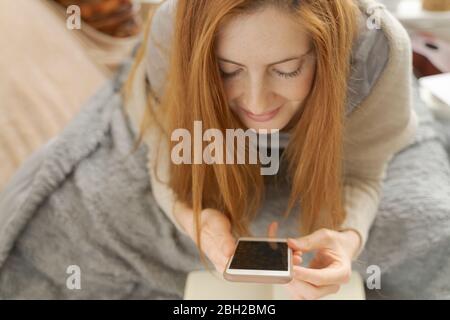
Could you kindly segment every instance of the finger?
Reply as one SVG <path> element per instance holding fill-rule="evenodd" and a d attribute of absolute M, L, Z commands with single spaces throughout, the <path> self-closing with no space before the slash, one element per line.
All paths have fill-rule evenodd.
<path fill-rule="evenodd" d="M 221 273 L 225 270 L 226 264 L 225 265 L 225 260 L 217 254 L 206 254 L 206 255 L 208 259 L 212 264 L 216 270 L 217 271 L 220 273 Z"/>
<path fill-rule="evenodd" d="M 230 259 L 230 257 L 227 257 L 219 252 L 215 252 L 210 259 L 217 271 L 222 273 L 225 270 L 228 263 Z"/>
<path fill-rule="evenodd" d="M 204 251 L 213 264 L 217 267 L 218 266 L 225 266 L 228 262 L 229 259 L 232 255 L 234 251 L 234 246 L 229 243 L 227 243 L 223 242 L 223 243 L 219 245 L 209 244 L 208 245 L 204 250 Z"/>
<path fill-rule="evenodd" d="M 293 299 L 305 300 L 312 300 L 319 299 L 325 296 L 335 293 L 339 291 L 340 287 L 339 285 L 334 285 L 322 286 L 318 287 L 310 284 L 303 281 L 295 280 L 294 280 L 287 284 L 286 288 L 290 293 Z"/>
<path fill-rule="evenodd" d="M 269 224 L 268 229 L 268 237 L 271 238 L 275 238 L 277 237 L 278 227 L 278 222 L 274 221 L 273 222 Z"/>
<path fill-rule="evenodd" d="M 294 256 L 294 257 L 293 261 L 294 265 L 302 265 L 300 264 L 304 261 L 303 260 L 302 258 L 298 256 Z"/>
<path fill-rule="evenodd" d="M 222 263 L 219 263 L 215 264 L 213 263 L 216 269 L 217 272 L 222 273 L 224 272 L 226 268 L 226 264 Z"/>
<path fill-rule="evenodd" d="M 218 271 L 225 268 L 230 258 L 233 254 L 236 246 L 234 237 L 230 234 L 231 235 L 222 235 L 219 237 L 213 238 L 205 242 L 203 246 L 205 253 L 214 265 Z"/>
<path fill-rule="evenodd" d="M 341 284 L 346 283 L 350 279 L 351 273 L 351 268 L 348 272 L 347 268 L 341 267 L 333 267 L 331 264 L 329 267 L 321 269 L 315 269 L 298 266 L 293 267 L 294 274 L 294 278 L 298 280 L 304 281 L 314 285 L 319 286 L 337 284 Z"/>
<path fill-rule="evenodd" d="M 309 235 L 296 239 L 292 238 L 288 238 L 288 244 L 292 249 L 301 251 L 306 252 L 304 251 L 309 251 L 326 248 L 331 248 L 335 244 L 335 240 L 333 231 L 326 229 L 321 229 L 316 231 Z"/>
<path fill-rule="evenodd" d="M 223 236 L 220 240 L 219 251 L 226 257 L 230 257 L 234 252 L 236 244 L 236 240 L 234 238 L 231 233 L 230 234 L 224 235 Z"/>

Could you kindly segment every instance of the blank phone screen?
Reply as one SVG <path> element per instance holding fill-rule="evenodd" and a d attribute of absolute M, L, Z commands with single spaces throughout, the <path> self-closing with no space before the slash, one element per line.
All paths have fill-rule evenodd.
<path fill-rule="evenodd" d="M 233 258 L 230 264 L 230 269 L 246 269 L 263 270 L 288 271 L 288 247 L 286 242 L 251 241 L 243 241 L 239 241 Z"/>

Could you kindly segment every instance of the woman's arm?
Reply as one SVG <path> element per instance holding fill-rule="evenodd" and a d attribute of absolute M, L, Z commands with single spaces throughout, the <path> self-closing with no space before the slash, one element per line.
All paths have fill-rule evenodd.
<path fill-rule="evenodd" d="M 412 142 L 418 125 L 418 118 L 410 103 L 410 82 L 406 78 L 403 83 L 399 83 L 398 93 L 391 92 L 391 101 L 384 96 L 385 101 L 377 103 L 372 99 L 361 106 L 361 110 L 350 116 L 346 127 L 348 138 L 345 144 L 345 151 L 344 168 L 345 172 L 344 187 L 344 200 L 347 217 L 341 226 L 341 230 L 350 229 L 356 230 L 361 238 L 361 246 L 356 254 L 355 258 L 360 254 L 367 240 L 369 230 L 375 218 L 381 195 L 382 182 L 385 177 L 388 164 L 395 154 Z"/>
<path fill-rule="evenodd" d="M 410 52 L 405 44 L 403 55 L 406 60 L 391 62 L 388 70 L 367 100 L 347 119 L 346 128 L 344 167 L 345 176 L 344 181 L 344 198 L 347 217 L 340 229 L 352 229 L 358 231 L 362 241 L 356 257 L 360 254 L 367 240 L 369 230 L 375 218 L 381 195 L 382 183 L 386 175 L 387 166 L 394 155 L 413 141 L 418 125 L 418 118 L 411 104 L 411 76 L 409 60 Z M 403 66 L 399 68 L 392 68 L 393 62 Z"/>
<path fill-rule="evenodd" d="M 192 227 L 187 225 L 191 221 L 186 216 L 187 212 L 184 207 L 180 205 L 176 206 L 176 197 L 173 191 L 168 184 L 170 173 L 170 158 L 169 145 L 163 140 L 159 138 L 161 133 L 156 127 L 152 129 L 150 134 L 146 136 L 148 144 L 153 150 L 149 150 L 148 161 L 148 167 L 152 189 L 152 193 L 159 206 L 180 232 L 185 235 L 191 236 L 192 235 L 188 232 Z M 159 160 L 156 158 L 159 154 Z"/>

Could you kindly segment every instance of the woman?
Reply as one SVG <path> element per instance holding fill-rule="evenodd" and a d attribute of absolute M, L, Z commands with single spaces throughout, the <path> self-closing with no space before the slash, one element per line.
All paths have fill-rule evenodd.
<path fill-rule="evenodd" d="M 268 234 L 290 237 L 289 244 L 294 251 L 295 277 L 286 287 L 294 298 L 319 298 L 335 292 L 349 279 L 352 265 L 364 248 L 377 210 L 382 182 L 389 162 L 396 153 L 412 142 L 417 126 L 417 118 L 411 106 L 411 51 L 406 31 L 382 8 L 369 0 L 351 1 L 235 0 L 197 1 L 166 1 L 155 11 L 146 40 L 137 54 L 122 95 L 119 80 L 111 82 L 90 101 L 88 106 L 61 135 L 32 157 L 17 175 L 1 198 L 0 294 L 5 297 L 122 298 L 160 298 L 181 297 L 186 273 L 201 266 L 196 246 L 203 251 L 217 270 L 222 272 L 238 236 L 265 232 L 269 222 Z M 282 162 L 277 176 L 261 177 L 260 165 L 187 164 L 177 165 L 170 160 L 177 142 L 170 138 L 175 129 L 184 128 L 192 133 L 195 120 L 202 121 L 204 128 L 231 129 L 279 129 L 285 142 L 281 142 Z M 69 285 L 72 270 L 80 270 L 81 282 L 79 291 Z M 308 267 L 301 266 L 303 252 L 316 252 Z M 144 141 L 134 153 L 129 152 L 137 137 Z"/>

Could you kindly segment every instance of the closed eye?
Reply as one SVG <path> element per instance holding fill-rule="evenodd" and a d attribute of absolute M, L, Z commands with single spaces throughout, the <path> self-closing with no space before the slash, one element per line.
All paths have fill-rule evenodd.
<path fill-rule="evenodd" d="M 283 72 L 279 70 L 273 68 L 273 72 L 278 76 L 287 79 L 298 77 L 302 72 L 303 67 L 305 63 L 301 63 L 300 65 L 295 71 L 291 72 Z M 240 74 L 243 70 L 244 69 L 240 68 L 235 71 L 231 72 L 226 72 L 221 69 L 220 68 L 220 73 L 223 78 L 225 79 L 229 79 L 234 77 Z"/>
<path fill-rule="evenodd" d="M 303 68 L 303 64 L 301 64 L 298 69 L 292 72 L 287 73 L 283 72 L 280 71 L 275 69 L 272 71 L 276 72 L 274 73 L 281 77 L 284 78 L 288 79 L 297 77 L 298 76 L 301 74 Z"/>
<path fill-rule="evenodd" d="M 221 70 L 220 71 L 222 77 L 225 78 L 231 78 L 236 76 L 243 70 L 241 69 L 237 69 L 237 70 L 231 73 L 227 73 Z"/>

